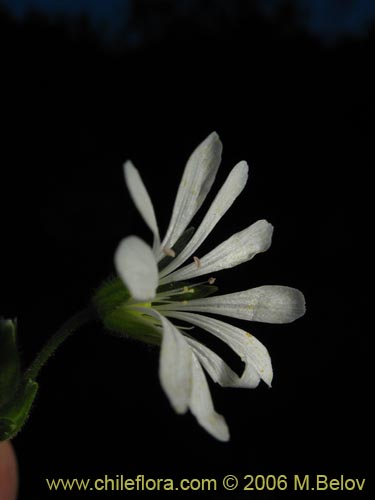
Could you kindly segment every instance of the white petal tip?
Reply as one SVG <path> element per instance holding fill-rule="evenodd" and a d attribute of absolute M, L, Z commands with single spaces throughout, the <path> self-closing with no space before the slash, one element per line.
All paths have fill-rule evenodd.
<path fill-rule="evenodd" d="M 273 378 L 272 373 L 270 377 L 266 376 L 263 376 L 262 379 L 266 384 L 269 388 L 272 388 L 272 380 Z"/>
<path fill-rule="evenodd" d="M 249 170 L 249 166 L 247 162 L 243 160 L 242 159 L 235 167 L 235 168 L 240 169 L 245 173 L 247 174 Z"/>
<path fill-rule="evenodd" d="M 205 421 L 199 421 L 200 425 L 210 434 L 215 438 L 220 441 L 224 442 L 228 442 L 230 439 L 230 435 L 228 427 L 226 422 L 223 416 L 219 414 L 215 413 L 207 417 Z"/>
<path fill-rule="evenodd" d="M 186 404 L 182 405 L 177 405 L 170 399 L 171 406 L 172 406 L 174 410 L 177 414 L 181 415 L 187 412 L 188 408 L 188 407 Z"/>
<path fill-rule="evenodd" d="M 301 317 L 305 314 L 306 310 L 306 303 L 305 298 L 303 294 L 300 290 L 291 288 L 289 298 L 289 306 L 292 312 L 292 317 L 291 322 Z"/>
<path fill-rule="evenodd" d="M 271 245 L 274 227 L 267 220 L 261 219 L 253 224 L 250 228 L 254 236 L 254 244 L 256 252 L 259 253 L 267 251 Z"/>
<path fill-rule="evenodd" d="M 205 141 L 209 142 L 214 141 L 220 141 L 220 138 L 217 132 L 215 131 L 214 131 L 210 133 L 205 140 Z"/>
<path fill-rule="evenodd" d="M 126 176 L 131 170 L 132 171 L 136 170 L 136 168 L 132 162 L 131 160 L 126 160 L 123 165 L 123 169 Z"/>
<path fill-rule="evenodd" d="M 304 294 L 297 289 L 285 286 L 264 286 L 259 288 L 262 290 L 262 298 L 258 302 L 255 311 L 253 321 L 262 321 L 272 323 L 290 323 L 303 316 L 306 310 Z"/>
<path fill-rule="evenodd" d="M 229 431 L 227 428 L 226 431 L 220 433 L 220 434 L 213 436 L 218 440 L 222 442 L 226 442 L 230 441 L 230 436 Z"/>
<path fill-rule="evenodd" d="M 228 427 L 225 420 L 222 416 L 218 416 L 222 418 L 220 418 L 220 422 L 217 422 L 217 426 L 213 434 L 218 440 L 224 442 L 228 442 L 230 439 L 230 435 Z"/>
<path fill-rule="evenodd" d="M 221 156 L 222 148 L 222 144 L 218 134 L 214 131 L 205 138 L 198 146 L 194 151 L 192 154 L 192 157 L 198 153 L 199 154 L 206 150 L 210 151 L 213 153 L 215 152 L 220 158 Z"/>
<path fill-rule="evenodd" d="M 218 134 L 216 132 L 212 132 L 198 147 L 195 152 L 207 150 L 213 158 L 217 157 L 218 161 L 219 164 L 220 162 L 223 146 Z"/>

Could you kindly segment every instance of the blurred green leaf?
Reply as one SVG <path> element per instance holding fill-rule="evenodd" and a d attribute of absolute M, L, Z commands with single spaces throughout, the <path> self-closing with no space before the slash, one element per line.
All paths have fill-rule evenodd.
<path fill-rule="evenodd" d="M 16 322 L 12 320 L 8 320 L 0 319 L 0 408 L 6 404 L 8 400 L 12 398 L 18 387 L 20 380 L 20 364 L 16 340 Z"/>

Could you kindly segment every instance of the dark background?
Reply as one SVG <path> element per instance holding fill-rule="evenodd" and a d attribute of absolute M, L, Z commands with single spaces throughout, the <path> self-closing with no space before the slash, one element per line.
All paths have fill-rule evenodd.
<path fill-rule="evenodd" d="M 214 129 L 224 143 L 223 162 L 213 189 L 214 194 L 234 164 L 245 158 L 250 164 L 250 183 L 210 236 L 200 255 L 224 238 L 263 217 L 276 226 L 271 250 L 238 268 L 217 275 L 220 291 L 229 292 L 266 284 L 284 284 L 302 289 L 307 301 L 307 315 L 291 325 L 250 324 L 250 331 L 269 348 L 275 370 L 272 390 L 263 385 L 252 391 L 223 389 L 210 384 L 216 409 L 226 417 L 232 435 L 230 443 L 219 443 L 200 428 L 191 415 L 177 416 L 169 405 L 157 378 L 158 350 L 103 334 L 100 324 L 90 324 L 63 345 L 40 375 L 40 391 L 29 422 L 13 442 L 19 457 L 21 483 L 20 498 L 100 498 L 100 493 L 48 493 L 44 478 L 123 476 L 172 477 L 221 477 L 227 474 L 322 474 L 371 479 L 368 455 L 370 432 L 370 323 L 365 319 L 370 303 L 371 199 L 370 167 L 374 165 L 374 79 L 371 68 L 375 39 L 374 30 L 355 37 L 346 36 L 329 43 L 308 32 L 289 4 L 268 17 L 251 2 L 235 2 L 229 13 L 218 8 L 214 2 L 179 15 L 168 2 L 135 2 L 131 24 L 113 40 L 103 39 L 84 16 L 73 20 L 34 12 L 19 20 L 2 7 L 0 15 L 2 110 L 1 221 L 2 225 L 0 306 L 4 317 L 18 317 L 20 346 L 24 367 L 61 322 L 85 305 L 96 287 L 113 271 L 113 252 L 122 237 L 135 233 L 151 242 L 151 237 L 130 200 L 123 181 L 121 164 L 130 157 L 140 170 L 154 202 L 161 231 L 165 231 L 183 167 L 191 151 Z M 275 496 L 274 492 L 238 492 L 227 493 L 230 498 Z M 136 494 L 157 497 L 155 491 Z"/>

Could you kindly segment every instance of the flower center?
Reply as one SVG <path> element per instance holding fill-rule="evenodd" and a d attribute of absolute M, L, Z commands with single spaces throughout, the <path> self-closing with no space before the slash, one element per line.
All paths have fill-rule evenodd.
<path fill-rule="evenodd" d="M 216 292 L 218 287 L 212 285 L 214 278 L 194 284 L 186 282 L 178 282 L 161 285 L 157 290 L 155 298 L 151 301 L 143 302 L 133 299 L 121 279 L 116 277 L 108 280 L 97 290 L 93 298 L 93 302 L 100 317 L 107 329 L 116 335 L 133 337 L 148 343 L 160 345 L 161 339 L 161 322 L 152 315 L 145 314 L 145 309 L 152 308 L 156 310 L 161 306 L 165 307 L 176 302 L 185 303 L 191 300 L 206 297 Z"/>

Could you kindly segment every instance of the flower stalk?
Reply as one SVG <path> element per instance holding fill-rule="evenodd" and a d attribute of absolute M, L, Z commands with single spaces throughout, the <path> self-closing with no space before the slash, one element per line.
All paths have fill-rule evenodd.
<path fill-rule="evenodd" d="M 64 322 L 62 326 L 49 339 L 37 355 L 32 363 L 26 371 L 24 375 L 24 379 L 35 379 L 41 369 L 62 343 L 67 339 L 82 326 L 96 317 L 94 308 L 90 306 L 75 314 L 70 318 Z"/>
<path fill-rule="evenodd" d="M 38 390 L 36 379 L 41 369 L 61 344 L 75 332 L 81 326 L 96 317 L 94 309 L 91 305 L 69 318 L 46 343 L 29 367 L 23 374 L 21 373 L 19 355 L 16 342 L 16 323 L 10 320 L 1 320 L 0 337 L 1 350 L 0 365 L 0 387 L 1 391 L 0 404 L 0 441 L 11 439 L 20 431 L 28 418 Z"/>

